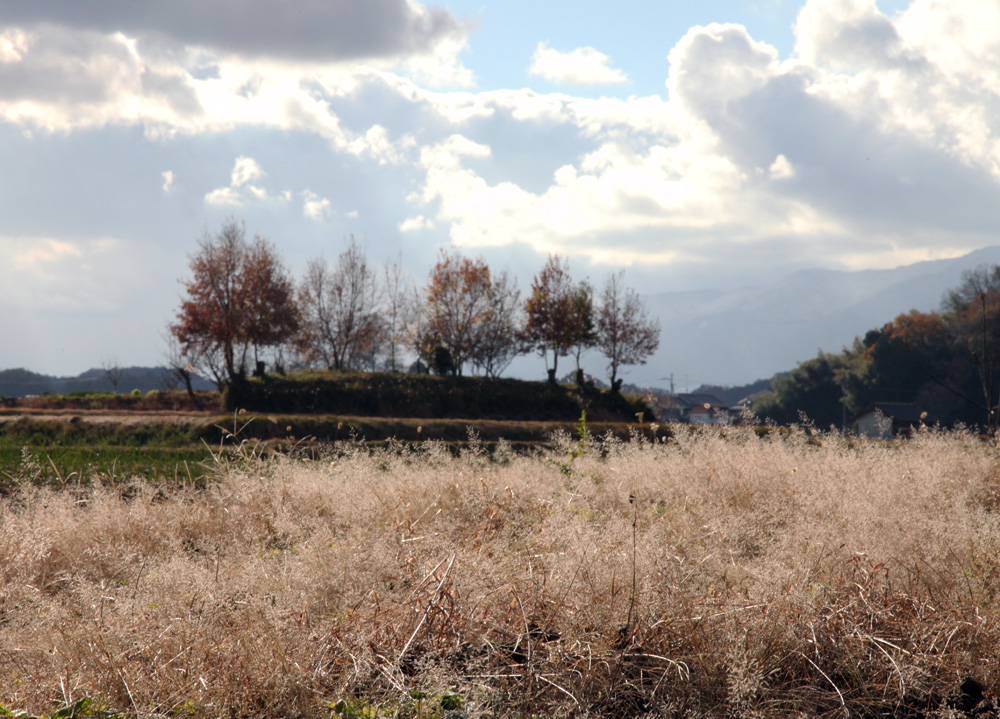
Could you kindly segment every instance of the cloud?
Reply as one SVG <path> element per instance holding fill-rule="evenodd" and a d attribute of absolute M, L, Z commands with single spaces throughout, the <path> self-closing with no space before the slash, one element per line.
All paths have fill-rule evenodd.
<path fill-rule="evenodd" d="M 302 194 L 304 200 L 303 205 L 303 212 L 304 216 L 314 221 L 319 222 L 328 219 L 332 211 L 332 206 L 329 199 L 323 198 L 306 189 Z"/>
<path fill-rule="evenodd" d="M 779 72 L 776 50 L 768 45 L 754 41 L 742 25 L 712 24 L 691 29 L 669 53 L 670 69 L 667 85 L 671 94 L 693 115 L 714 124 L 726 114 L 732 102 L 751 95 L 760 89 Z"/>
<path fill-rule="evenodd" d="M 713 282 L 799 266 L 874 266 L 947 248 L 956 252 L 988 244 L 1000 219 L 1000 24 L 969 22 L 969 13 L 991 11 L 977 0 L 917 0 L 903 13 L 889 20 L 870 1 L 814 0 L 805 4 L 796 25 L 796 54 L 785 59 L 738 24 L 693 27 L 670 52 L 664 94 L 622 98 L 587 98 L 560 91 L 441 89 L 470 82 L 459 61 L 465 39 L 438 40 L 423 71 L 407 61 L 347 65 L 253 58 L 178 45 L 170 39 L 37 24 L 0 34 L 0 165 L 13 166 L 5 145 L 30 132 L 38 139 L 20 144 L 21 175 L 33 173 L 37 156 L 53 177 L 60 169 L 54 158 L 70 140 L 90 147 L 61 184 L 62 202 L 83 210 L 121 192 L 98 193 L 92 174 L 112 152 L 135 151 L 135 174 L 106 173 L 105 181 L 150 186 L 135 198 L 182 211 L 184 193 L 192 193 L 193 216 L 172 217 L 195 226 L 232 209 L 299 234 L 317 240 L 329 221 L 365 220 L 357 227 L 388 243 L 409 243 L 432 255 L 434 245 L 449 242 L 525 265 L 533 253 L 560 252 L 594 268 L 635 263 L 651 274 L 699 270 Z M 132 199 L 104 215 L 139 214 Z M 45 178 L 38 177 L 34 195 L 47 198 Z M 18 220 L 27 224 L 44 214 L 36 209 Z M 572 56 L 542 46 L 538 49 L 563 60 Z M 608 70 L 611 62 L 601 55 L 596 65 Z M 164 166 L 177 176 L 155 175 Z"/>
<path fill-rule="evenodd" d="M 264 202 L 270 200 L 288 202 L 291 198 L 291 192 L 287 190 L 281 192 L 274 196 L 270 195 L 266 189 L 254 183 L 254 181 L 263 179 L 267 174 L 253 158 L 245 156 L 238 156 L 235 162 L 231 174 L 231 182 L 229 187 L 219 188 L 206 193 L 204 200 L 206 204 L 219 207 L 242 207 L 250 201 Z"/>
<path fill-rule="evenodd" d="M 69 106 L 113 100 L 117 93 L 129 89 L 140 92 L 140 69 L 126 44 L 119 39 L 93 33 L 75 33 L 50 28 L 44 33 L 27 33 L 17 30 L 5 32 L 5 54 L 9 61 L 0 64 L 0 102 L 31 101 Z"/>
<path fill-rule="evenodd" d="M 780 180 L 792 179 L 795 175 L 795 170 L 784 155 L 778 155 L 768 169 L 768 174 L 771 179 Z"/>
<path fill-rule="evenodd" d="M 78 314 L 106 312 L 118 307 L 131 280 L 116 285 L 114 276 L 125 269 L 111 261 L 118 255 L 131 265 L 135 260 L 135 253 L 120 240 L 112 238 L 91 239 L 40 237 L 13 237 L 0 235 L 0 251 L 12 261 L 0 270 L 0 303 L 9 308 L 13 307 L 21 311 L 57 311 Z"/>
<path fill-rule="evenodd" d="M 232 187 L 218 188 L 207 193 L 204 198 L 206 204 L 219 207 L 239 207 L 243 205 L 245 201 L 244 197 Z"/>
<path fill-rule="evenodd" d="M 796 53 L 804 60 L 815 66 L 850 72 L 856 72 L 889 67 L 906 58 L 898 33 L 893 23 L 877 9 L 875 0 L 829 0 L 823 3 L 809 2 L 804 6 L 796 21 Z M 911 59 L 919 63 L 919 57 L 914 54 Z"/>
<path fill-rule="evenodd" d="M 612 68 L 608 64 L 611 58 L 591 47 L 581 47 L 568 52 L 562 52 L 550 48 L 543 42 L 539 42 L 533 57 L 529 72 L 538 75 L 551 82 L 563 84 L 592 85 L 622 84 L 627 82 L 628 78 L 622 71 Z"/>
<path fill-rule="evenodd" d="M 163 192 L 168 193 L 172 191 L 175 180 L 175 175 L 172 171 L 168 170 L 161 173 L 161 177 L 163 178 L 163 182 L 162 186 Z"/>
<path fill-rule="evenodd" d="M 203 109 L 190 75 L 175 64 L 157 62 L 140 56 L 133 41 L 120 34 L 105 35 L 89 31 L 73 31 L 60 27 L 47 26 L 36 30 L 8 30 L 0 38 L 0 117 L 13 122 L 32 122 L 48 128 L 86 127 L 111 123 L 128 124 L 143 122 L 153 125 L 176 124 L 179 118 L 191 119 L 201 117 Z"/>
<path fill-rule="evenodd" d="M 15 63 L 22 60 L 29 45 L 29 37 L 24 31 L 18 28 L 11 28 L 0 34 L 0 63 Z"/>
<path fill-rule="evenodd" d="M 455 34 L 442 39 L 431 52 L 411 55 L 403 63 L 404 70 L 418 82 L 433 87 L 473 88 L 476 84 L 475 74 L 462 63 L 461 54 L 468 49 L 468 39 L 463 35 Z"/>
<path fill-rule="evenodd" d="M 398 164 L 404 160 L 406 152 L 416 144 L 410 135 L 404 136 L 398 144 L 393 142 L 385 128 L 377 124 L 372 126 L 363 134 L 345 143 L 345 149 L 356 156 L 372 158 L 381 165 L 388 164 Z"/>
<path fill-rule="evenodd" d="M 904 47 L 918 48 L 927 61 L 941 72 L 957 81 L 960 77 L 974 89 L 988 88 L 995 92 L 1000 88 L 1000 6 L 992 0 L 964 0 L 960 2 L 949 2 L 945 0 L 914 0 L 906 11 L 902 13 L 894 22 Z"/>
<path fill-rule="evenodd" d="M 958 253 L 995 242 L 990 228 L 1000 222 L 1000 138 L 991 119 L 1000 116 L 1000 83 L 988 66 L 977 76 L 960 39 L 943 41 L 934 28 L 958 26 L 986 60 L 1000 52 L 1000 23 L 986 31 L 965 19 L 978 2 L 972 0 L 952 9 L 947 3 L 918 0 L 894 22 L 879 13 L 873 2 L 812 0 L 804 6 L 797 25 L 799 56 L 782 61 L 773 47 L 753 39 L 743 26 L 715 24 L 691 29 L 669 54 L 668 98 L 590 99 L 517 91 L 451 95 L 447 102 L 430 99 L 457 131 L 451 136 L 421 147 L 422 188 L 410 198 L 421 212 L 402 224 L 408 231 L 421 227 L 420 216 L 446 229 L 453 244 L 473 248 L 528 246 L 539 252 L 554 251 L 611 265 L 633 262 L 662 267 L 713 267 L 716 274 L 782 266 L 881 266 L 892 258 L 926 257 L 943 250 Z M 499 173 L 519 134 L 498 120 L 505 117 L 529 135 L 554 122 L 586 148 L 530 182 L 514 169 Z M 540 147 L 535 156 L 553 159 Z"/>
<path fill-rule="evenodd" d="M 267 175 L 254 159 L 246 156 L 241 156 L 236 159 L 231 175 L 231 186 L 234 188 L 245 185 L 253 180 L 261 179 Z"/>
<path fill-rule="evenodd" d="M 410 0 L 241 0 L 237 5 L 228 0 L 183 0 L 120 3 L 114 0 L 89 0 L 85 3 L 67 3 L 62 0 L 11 0 L 0 4 L 0 24 L 8 26 L 54 25 L 106 34 L 122 32 L 132 36 L 163 38 L 181 45 L 208 48 L 221 54 L 289 59 L 298 61 L 325 62 L 431 53 L 440 42 L 464 33 L 463 25 L 444 8 L 423 6 Z"/>
<path fill-rule="evenodd" d="M 79 257 L 83 254 L 77 246 L 69 242 L 53 239 L 41 239 L 29 247 L 25 247 L 13 255 L 12 260 L 14 264 L 21 269 L 30 268 L 36 268 L 43 264 L 57 261 L 63 258 Z"/>
<path fill-rule="evenodd" d="M 430 221 L 422 215 L 415 216 L 417 217 L 408 218 L 399 224 L 399 230 L 404 233 L 413 232 L 434 228 L 434 223 Z"/>

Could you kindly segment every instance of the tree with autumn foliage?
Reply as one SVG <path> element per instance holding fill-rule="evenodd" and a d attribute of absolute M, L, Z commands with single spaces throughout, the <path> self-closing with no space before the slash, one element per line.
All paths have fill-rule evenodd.
<path fill-rule="evenodd" d="M 977 405 L 987 415 L 987 427 L 990 434 L 995 434 L 1000 424 L 1000 381 L 997 376 L 1000 353 L 1000 265 L 989 267 L 982 267 L 964 273 L 962 283 L 946 295 L 944 303 L 945 319 L 957 339 L 958 352 L 968 357 L 975 368 L 975 379 L 981 394 L 976 393 L 981 400 Z"/>
<path fill-rule="evenodd" d="M 754 402 L 754 412 L 779 422 L 793 421 L 800 410 L 823 427 L 837 417 L 849 419 L 881 402 L 913 403 L 929 413 L 933 419 L 947 425 L 962 422 L 995 433 L 1000 422 L 997 355 L 1000 344 L 1000 267 L 991 267 L 966 273 L 960 285 L 946 294 L 940 312 L 910 312 L 898 316 L 880 328 L 871 330 L 838 355 L 824 355 L 800 364 L 799 368 L 772 380 L 774 394 Z"/>
<path fill-rule="evenodd" d="M 879 330 L 869 331 L 863 343 L 855 342 L 852 371 L 844 375 L 845 403 L 852 412 L 858 412 L 879 401 L 903 401 L 918 404 L 947 425 L 958 421 L 980 426 L 991 434 L 996 432 L 1000 415 L 998 389 L 998 352 L 1000 348 L 1000 267 L 982 267 L 964 274 L 961 284 L 947 293 L 939 313 L 912 312 L 899 316 Z"/>
<path fill-rule="evenodd" d="M 545 360 L 549 383 L 556 383 L 558 359 L 570 353 L 581 333 L 582 323 L 581 309 L 574 304 L 573 284 L 567 260 L 562 260 L 556 255 L 550 255 L 542 269 L 533 279 L 531 291 L 525 303 L 526 323 L 524 335 L 527 346 L 537 351 Z M 551 367 L 548 361 L 551 355 Z"/>
<path fill-rule="evenodd" d="M 479 348 L 481 324 L 491 313 L 491 279 L 489 267 L 482 258 L 473 260 L 455 252 L 449 253 L 442 249 L 438 261 L 432 269 L 429 283 L 425 291 L 425 308 L 421 338 L 433 337 L 440 348 L 446 349 L 449 355 L 451 374 L 461 376 L 464 364 L 474 358 Z"/>
<path fill-rule="evenodd" d="M 600 306 L 597 313 L 597 346 L 608 360 L 612 393 L 620 391 L 622 380 L 617 373 L 623 366 L 645 364 L 648 357 L 654 353 L 659 346 L 660 326 L 658 320 L 649 315 L 642 301 L 634 289 L 624 286 L 624 271 L 611 275 L 606 282 L 602 293 Z"/>
<path fill-rule="evenodd" d="M 190 258 L 191 279 L 185 283 L 186 296 L 182 301 L 176 320 L 168 329 L 179 343 L 181 355 L 189 359 L 191 364 L 213 377 L 219 386 L 246 376 L 250 350 L 258 359 L 260 350 L 279 346 L 289 340 L 298 330 L 299 316 L 294 297 L 294 285 L 273 246 L 258 235 L 251 244 L 246 239 L 245 226 L 230 217 L 216 234 L 206 233 L 199 241 L 197 250 Z"/>
<path fill-rule="evenodd" d="M 962 362 L 955 353 L 955 339 L 942 314 L 912 311 L 898 316 L 881 328 L 869 331 L 862 340 L 856 341 L 852 350 L 844 352 L 848 362 L 839 380 L 844 390 L 844 404 L 852 416 L 868 409 L 877 402 L 907 402 L 935 407 L 937 416 L 952 414 L 963 401 L 950 394 L 944 385 L 955 382 L 964 385 Z"/>

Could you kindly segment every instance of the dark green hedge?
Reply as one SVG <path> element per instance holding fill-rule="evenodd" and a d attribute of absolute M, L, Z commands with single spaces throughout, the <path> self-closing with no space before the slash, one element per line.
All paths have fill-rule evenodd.
<path fill-rule="evenodd" d="M 645 411 L 647 419 L 653 416 L 643 402 L 596 390 L 511 379 L 489 379 L 474 377 L 443 377 L 415 374 L 312 372 L 301 375 L 255 378 L 233 383 L 226 389 L 225 404 L 228 410 L 244 409 L 255 412 L 278 412 L 286 414 L 330 414 L 354 416 L 555 421 L 570 421 L 578 418 L 583 410 L 595 421 L 634 421 L 636 412 Z"/>

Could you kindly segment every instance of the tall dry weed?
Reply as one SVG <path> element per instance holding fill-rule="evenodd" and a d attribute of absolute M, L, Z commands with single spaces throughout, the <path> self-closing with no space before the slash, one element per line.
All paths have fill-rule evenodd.
<path fill-rule="evenodd" d="M 414 690 L 432 697 L 459 694 L 464 716 L 932 716 L 987 707 L 996 681 L 1000 576 L 997 449 L 963 433 L 923 433 L 907 443 L 869 442 L 800 432 L 762 436 L 738 427 L 678 433 L 671 441 L 562 438 L 546 455 L 516 456 L 506 448 L 491 457 L 475 440 L 458 459 L 436 444 L 368 449 L 356 443 L 337 445 L 325 459 L 261 458 L 221 465 L 217 480 L 201 488 L 135 483 L 41 488 L 26 482 L 0 502 L 0 702 L 37 714 L 89 695 L 107 708 L 138 716 L 331 716 L 335 702 L 348 697 L 405 713 Z M 968 676 L 987 687 L 983 700 L 969 689 Z"/>

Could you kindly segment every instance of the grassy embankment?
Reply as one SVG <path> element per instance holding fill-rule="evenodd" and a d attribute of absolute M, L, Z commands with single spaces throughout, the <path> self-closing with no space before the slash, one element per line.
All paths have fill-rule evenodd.
<path fill-rule="evenodd" d="M 486 380 L 479 378 L 446 378 L 401 374 L 306 372 L 251 381 L 232 388 L 224 395 L 200 392 L 193 400 L 181 391 L 141 394 L 79 394 L 4 401 L 0 413 L 0 441 L 0 479 L 20 472 L 58 483 L 98 475 L 114 478 L 140 476 L 150 479 L 199 480 L 205 475 L 204 462 L 237 431 L 241 440 L 265 443 L 260 449 L 314 451 L 323 444 L 346 439 L 362 439 L 368 442 L 439 440 L 456 448 L 467 443 L 471 433 L 492 445 L 502 437 L 521 449 L 545 443 L 555 429 L 569 430 L 585 410 L 597 432 L 626 436 L 637 412 L 650 413 L 640 400 L 615 396 L 594 389 L 512 380 Z"/>
<path fill-rule="evenodd" d="M 321 460 L 238 455 L 219 465 L 217 479 L 200 487 L 148 482 L 38 487 L 25 480 L 0 500 L 0 702 L 34 715 L 90 697 L 95 708 L 142 717 L 621 717 L 644 716 L 741 717 L 837 716 L 956 717 L 997 710 L 993 697 L 1000 678 L 1000 475 L 997 448 L 968 435 L 927 433 L 901 444 L 730 428 L 680 433 L 668 442 L 598 440 L 565 436 L 544 454 L 516 455 L 502 445 L 491 456 L 473 441 L 457 458 L 438 443 L 370 447 L 343 441 Z"/>

